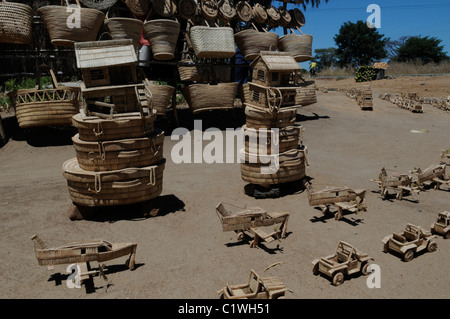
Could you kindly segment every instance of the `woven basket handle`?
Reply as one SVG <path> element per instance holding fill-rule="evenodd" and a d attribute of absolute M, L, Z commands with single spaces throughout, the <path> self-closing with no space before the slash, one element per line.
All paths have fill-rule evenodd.
<path fill-rule="evenodd" d="M 78 7 L 81 8 L 81 4 L 80 4 L 79 0 L 75 0 Z M 65 0 L 66 6 L 69 6 L 69 1 L 67 0 Z M 61 0 L 61 6 L 63 4 L 63 0 Z"/>

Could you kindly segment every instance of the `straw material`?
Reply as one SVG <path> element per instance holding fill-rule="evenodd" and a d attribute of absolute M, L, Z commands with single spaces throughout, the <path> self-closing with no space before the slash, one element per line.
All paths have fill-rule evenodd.
<path fill-rule="evenodd" d="M 192 19 L 197 15 L 198 11 L 198 6 L 195 0 L 179 0 L 177 10 L 177 15 L 181 18 L 187 20 Z"/>
<path fill-rule="evenodd" d="M 296 120 L 297 108 L 283 108 L 278 111 L 273 113 L 266 109 L 257 107 L 249 104 L 245 104 L 246 124 L 248 128 L 252 128 L 257 129 L 264 128 L 268 129 L 273 128 L 283 128 L 294 125 Z"/>
<path fill-rule="evenodd" d="M 150 11 L 150 7 L 151 1 L 147 0 L 123 0 L 128 8 L 131 12 L 134 15 L 139 18 L 141 18 L 146 17 L 149 11 Z"/>
<path fill-rule="evenodd" d="M 76 158 L 66 161 L 63 165 L 63 175 L 67 181 L 69 194 L 73 202 L 80 205 L 93 207 L 104 206 L 112 206 L 136 203 L 147 201 L 157 197 L 162 193 L 163 177 L 163 173 L 165 166 L 165 160 L 153 166 L 138 168 L 128 168 L 121 170 L 98 172 L 92 172 L 84 170 L 80 167 Z"/>
<path fill-rule="evenodd" d="M 215 110 L 221 109 L 222 110 L 234 109 L 234 102 L 237 90 L 238 83 L 234 82 L 232 83 L 220 83 L 216 85 L 206 84 L 193 84 L 182 90 L 182 92 L 191 109 L 193 114 L 204 111 Z"/>
<path fill-rule="evenodd" d="M 292 34 L 288 34 L 281 37 L 278 42 L 279 50 L 283 52 L 289 52 L 294 58 L 298 62 L 303 62 L 308 61 L 312 59 L 312 48 L 313 36 L 304 34 L 300 35 Z"/>
<path fill-rule="evenodd" d="M 219 3 L 219 11 L 218 15 L 219 19 L 226 23 L 230 22 L 236 15 L 236 9 L 233 5 L 229 0 L 221 0 Z"/>
<path fill-rule="evenodd" d="M 259 55 L 261 51 L 276 51 L 278 46 L 279 35 L 275 33 L 271 32 L 259 32 L 253 29 L 248 29 L 239 32 L 235 34 L 235 41 L 239 49 L 242 53 L 246 60 L 253 60 Z"/>
<path fill-rule="evenodd" d="M 269 162 L 267 164 L 250 163 L 247 161 L 241 164 L 241 177 L 246 182 L 259 185 L 276 185 L 301 180 L 306 177 L 306 161 L 305 152 L 302 150 L 292 150 L 278 155 L 279 161 L 279 166 L 270 170 L 271 165 L 276 166 L 276 160 L 274 156 L 271 161 L 269 160 L 270 156 L 264 160 Z M 247 153 L 242 149 L 240 155 L 243 160 L 253 159 L 258 156 Z M 268 171 L 263 174 L 263 169 Z"/>
<path fill-rule="evenodd" d="M 54 6 L 52 5 L 39 8 L 38 13 L 41 17 L 48 32 L 52 43 L 57 46 L 67 46 L 72 47 L 75 42 L 79 42 L 92 41 L 96 40 L 99 31 L 105 19 L 105 14 L 98 10 L 90 8 L 80 8 L 81 28 L 69 28 L 67 21 L 72 12 L 71 10 L 67 11 L 67 7 L 63 6 Z"/>
<path fill-rule="evenodd" d="M 9 2 L 3 0 L 0 4 L 0 43 L 23 44 L 31 43 L 33 15 L 34 13 L 32 8 L 25 4 Z"/>
<path fill-rule="evenodd" d="M 206 20 L 211 20 L 215 19 L 218 15 L 219 11 L 218 3 L 214 0 L 202 0 L 200 4 L 200 12 L 202 17 Z"/>
<path fill-rule="evenodd" d="M 173 0 L 152 0 L 152 7 L 158 15 L 165 18 L 169 18 L 175 15 L 175 14 L 177 10 L 177 5 L 175 1 Z"/>
<path fill-rule="evenodd" d="M 223 58 L 227 59 L 233 57 L 235 54 L 235 45 L 233 28 L 227 27 L 217 27 L 197 26 L 193 26 L 190 30 L 190 39 L 196 55 L 199 58 Z"/>
<path fill-rule="evenodd" d="M 48 89 L 40 90 L 36 89 L 26 90 L 20 90 L 9 94 L 15 108 L 18 123 L 21 128 L 43 127 L 50 126 L 71 126 L 71 117 L 79 112 L 80 100 L 80 92 L 79 88 L 59 87 L 55 89 Z"/>
<path fill-rule="evenodd" d="M 258 3 L 256 3 L 253 7 L 252 12 L 253 10 L 253 18 L 257 23 L 262 24 L 266 23 L 268 16 L 266 11 L 262 5 Z"/>
<path fill-rule="evenodd" d="M 245 152 L 255 154 L 272 154 L 272 148 L 278 152 L 275 153 L 283 153 L 293 149 L 297 149 L 300 142 L 302 127 L 300 126 L 293 126 L 284 128 L 278 130 L 278 140 L 277 135 L 273 129 L 249 129 L 245 124 L 243 127 L 245 139 Z"/>
<path fill-rule="evenodd" d="M 141 20 L 129 18 L 117 18 L 107 18 L 105 21 L 105 25 L 108 29 L 113 39 L 131 39 L 133 42 L 133 46 L 137 49 L 143 28 L 143 23 Z"/>
<path fill-rule="evenodd" d="M 79 1 L 87 7 L 92 8 L 99 10 L 106 10 L 112 7 L 117 1 L 118 0 L 81 0 Z"/>
<path fill-rule="evenodd" d="M 288 10 L 287 11 L 284 7 L 280 7 L 279 6 L 278 11 L 280 15 L 280 19 L 279 22 L 280 26 L 286 27 L 290 26 L 292 22 L 292 18 Z"/>
<path fill-rule="evenodd" d="M 178 21 L 171 20 L 165 19 L 157 19 L 155 20 L 151 20 L 144 23 L 144 30 L 145 38 L 149 40 L 152 51 L 155 59 L 158 60 L 172 60 L 174 57 L 177 42 L 180 31 L 180 25 Z"/>
<path fill-rule="evenodd" d="M 114 119 L 103 119 L 93 116 L 83 117 L 80 113 L 72 117 L 72 123 L 78 130 L 80 139 L 84 141 L 106 141 L 142 137 L 146 136 L 154 131 L 154 123 L 157 117 L 156 110 L 152 110 L 147 114 L 142 115 L 139 113 L 127 113 L 114 115 Z"/>
<path fill-rule="evenodd" d="M 79 134 L 75 135 L 72 139 L 76 153 L 76 156 L 80 167 L 87 171 L 107 171 L 118 170 L 133 167 L 144 167 L 154 165 L 163 160 L 164 132 L 158 131 L 147 137 L 131 139 L 125 139 L 113 141 L 97 142 L 87 142 L 83 141 L 79 138 Z"/>
<path fill-rule="evenodd" d="M 146 80 L 145 83 L 145 93 L 147 100 L 148 105 L 152 107 L 156 110 L 157 114 L 161 116 L 165 116 L 173 94 L 175 90 L 175 88 L 171 86 L 167 85 L 152 84 L 150 81 Z"/>
<path fill-rule="evenodd" d="M 275 27 L 280 25 L 280 21 L 281 17 L 279 11 L 273 6 L 272 6 L 266 10 L 268 19 L 267 20 L 267 24 L 271 26 Z"/>
<path fill-rule="evenodd" d="M 305 24 L 306 23 L 304 14 L 297 8 L 296 8 L 289 10 L 289 12 L 292 18 L 292 21 L 290 27 L 298 28 L 304 26 Z"/>
<path fill-rule="evenodd" d="M 236 14 L 239 21 L 244 22 L 250 22 L 253 18 L 253 11 L 251 5 L 246 1 L 241 1 L 237 3 L 236 8 Z"/>
<path fill-rule="evenodd" d="M 317 89 L 314 81 L 307 81 L 309 82 L 301 83 L 297 89 L 295 104 L 303 106 L 305 106 L 317 103 L 317 92 L 316 94 Z"/>
<path fill-rule="evenodd" d="M 231 81 L 231 66 L 224 64 L 210 64 L 212 63 L 198 65 L 190 60 L 183 60 L 179 62 L 178 69 L 181 81 L 206 82 L 212 82 L 227 83 Z"/>

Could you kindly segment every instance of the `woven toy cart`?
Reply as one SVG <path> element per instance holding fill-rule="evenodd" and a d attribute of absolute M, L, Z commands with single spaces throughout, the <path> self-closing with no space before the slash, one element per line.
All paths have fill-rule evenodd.
<path fill-rule="evenodd" d="M 30 6 L 15 2 L 8 2 L 5 0 L 0 1 L 0 43 L 23 44 L 27 44 L 31 42 L 32 32 L 32 26 L 34 11 Z"/>

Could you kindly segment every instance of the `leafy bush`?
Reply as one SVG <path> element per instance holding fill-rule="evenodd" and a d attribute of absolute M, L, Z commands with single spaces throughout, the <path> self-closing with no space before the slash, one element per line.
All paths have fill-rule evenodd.
<path fill-rule="evenodd" d="M 363 82 L 372 81 L 376 79 L 376 73 L 373 67 L 371 66 L 362 66 L 357 69 L 355 78 L 356 82 Z"/>

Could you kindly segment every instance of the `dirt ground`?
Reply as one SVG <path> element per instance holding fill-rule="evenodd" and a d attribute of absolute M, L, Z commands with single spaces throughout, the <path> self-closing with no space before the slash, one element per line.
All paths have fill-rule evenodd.
<path fill-rule="evenodd" d="M 158 216 L 143 215 L 134 205 L 103 211 L 84 220 L 71 221 L 67 215 L 71 205 L 66 182 L 62 175 L 62 163 L 76 155 L 70 140 L 71 131 L 55 131 L 16 133 L 0 151 L 0 165 L 2 172 L 0 182 L 1 281 L 0 298 L 99 299 L 109 298 L 184 299 L 216 299 L 218 290 L 226 284 L 246 283 L 250 268 L 265 276 L 278 276 L 294 292 L 285 294 L 287 299 L 332 299 L 337 298 L 388 299 L 405 298 L 442 299 L 449 298 L 450 242 L 437 237 L 438 251 L 418 256 L 410 262 L 404 262 L 396 255 L 383 253 L 381 240 L 384 236 L 403 230 L 408 222 L 428 228 L 439 212 L 450 209 L 450 191 L 432 189 L 406 197 L 401 201 L 381 198 L 377 185 L 369 180 L 378 178 L 381 166 L 404 173 L 418 166 L 425 168 L 440 161 L 440 151 L 449 148 L 450 113 L 425 105 L 423 114 L 412 113 L 378 98 L 378 93 L 397 92 L 410 82 L 408 89 L 429 93 L 434 97 L 447 97 L 450 93 L 450 77 L 385 80 L 374 83 L 374 111 L 361 111 L 355 102 L 337 91 L 318 92 L 318 103 L 299 109 L 297 120 L 305 128 L 304 141 L 308 148 L 309 164 L 307 174 L 314 188 L 319 189 L 328 185 L 343 185 L 367 190 L 368 211 L 357 214 L 347 214 L 343 220 L 336 221 L 333 216 L 324 216 L 320 210 L 309 206 L 306 192 L 299 188 L 277 199 L 256 199 L 245 194 L 246 183 L 241 179 L 239 164 L 173 164 L 170 151 L 177 141 L 172 141 L 168 129 L 164 149 L 166 164 L 163 193 L 160 198 L 148 204 L 149 208 L 160 208 Z M 51 271 L 38 265 L 30 237 L 36 233 L 51 246 L 86 239 L 102 238 L 114 242 L 137 242 L 136 269 L 131 272 L 124 267 L 126 257 L 106 262 L 108 282 L 94 276 L 94 287 L 70 290 L 66 285 L 66 266 L 57 266 Z M 221 202 L 240 207 L 260 207 L 270 212 L 285 211 L 290 213 L 287 238 L 251 249 L 247 241 L 239 242 L 233 232 L 223 232 L 214 208 Z M 327 277 L 312 275 L 312 263 L 314 259 L 332 254 L 339 240 L 344 240 L 372 256 L 381 270 L 381 288 L 368 289 L 364 275 L 351 277 L 338 287 L 334 287 Z M 238 126 L 244 122 L 243 113 L 238 111 L 235 123 L 229 111 L 195 116 L 203 121 L 203 128 Z M 348 80 L 317 80 L 318 87 L 336 88 L 340 85 L 354 85 Z M 179 111 L 180 125 L 191 129 L 194 117 L 185 111 Z M 282 263 L 264 272 L 265 267 L 278 262 Z"/>

